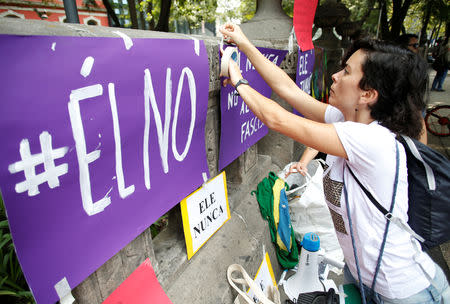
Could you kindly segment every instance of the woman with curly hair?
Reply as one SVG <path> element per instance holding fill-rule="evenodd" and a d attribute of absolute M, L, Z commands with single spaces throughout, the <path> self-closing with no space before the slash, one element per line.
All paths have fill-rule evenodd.
<path fill-rule="evenodd" d="M 425 100 L 428 80 L 426 63 L 413 53 L 396 46 L 373 40 L 358 41 L 353 44 L 343 60 L 343 69 L 332 76 L 333 83 L 330 90 L 329 105 L 319 102 L 301 90 L 287 74 L 263 56 L 249 41 L 238 26 L 226 23 L 220 30 L 226 40 L 237 45 L 241 52 L 245 53 L 258 72 L 277 94 L 305 116 L 304 118 L 287 111 L 274 101 L 265 97 L 252 88 L 243 78 L 235 61 L 229 63 L 229 78 L 224 80 L 224 85 L 232 84 L 253 113 L 268 127 L 310 147 L 328 154 L 326 163 L 330 166 L 324 178 L 325 197 L 331 214 L 339 241 L 344 253 L 346 265 L 345 272 L 349 280 L 358 281 L 361 292 L 373 303 L 442 303 L 443 299 L 449 300 L 450 291 L 446 277 L 440 267 L 425 253 L 420 250 L 420 244 L 411 238 L 409 233 L 395 225 L 388 226 L 386 219 L 368 198 L 351 174 L 350 170 L 381 204 L 387 209 L 395 202 L 392 214 L 406 223 L 408 207 L 408 188 L 406 156 L 403 146 L 397 143 L 396 136 L 402 134 L 418 139 L 422 131 L 420 114 L 426 104 Z M 383 242 L 385 230 L 389 226 L 386 242 Z M 384 250 L 380 258 L 382 243 Z"/>

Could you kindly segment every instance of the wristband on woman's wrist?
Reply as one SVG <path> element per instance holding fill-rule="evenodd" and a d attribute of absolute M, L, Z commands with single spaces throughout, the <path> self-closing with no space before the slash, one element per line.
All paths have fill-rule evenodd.
<path fill-rule="evenodd" d="M 243 78 L 241 79 L 236 83 L 235 88 L 235 94 L 233 95 L 238 96 L 240 96 L 239 92 L 237 90 L 238 86 L 241 85 L 246 84 L 244 85 L 249 85 L 249 82 L 245 79 Z"/>
<path fill-rule="evenodd" d="M 238 86 L 242 84 L 249 85 L 249 82 L 245 79 L 243 78 L 241 79 L 236 83 L 235 88 L 237 91 Z"/>

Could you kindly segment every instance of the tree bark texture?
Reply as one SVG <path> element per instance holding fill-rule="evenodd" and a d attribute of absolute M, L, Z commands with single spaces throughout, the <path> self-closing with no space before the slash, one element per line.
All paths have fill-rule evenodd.
<path fill-rule="evenodd" d="M 169 30 L 169 22 L 170 10 L 172 2 L 172 0 L 161 0 L 161 10 L 159 18 L 158 23 L 155 29 L 157 31 L 168 32 Z"/>
<path fill-rule="evenodd" d="M 109 0 L 102 0 L 102 2 L 106 9 L 108 14 L 112 20 L 114 24 L 113 23 L 113 27 L 121 27 L 119 20 L 116 14 L 112 8 L 111 3 L 110 5 Z"/>
<path fill-rule="evenodd" d="M 128 5 L 129 9 L 130 16 L 131 22 L 131 28 L 136 29 L 138 29 L 138 22 L 137 18 L 136 5 L 135 0 L 127 0 Z"/>

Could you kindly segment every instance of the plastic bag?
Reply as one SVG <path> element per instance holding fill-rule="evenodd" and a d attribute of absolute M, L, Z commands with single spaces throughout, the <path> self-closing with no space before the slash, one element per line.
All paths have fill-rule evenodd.
<path fill-rule="evenodd" d="M 286 192 L 288 196 L 291 221 L 296 239 L 301 242 L 305 233 L 314 232 L 318 234 L 320 239 L 320 246 L 325 252 L 326 256 L 339 261 L 343 261 L 343 254 L 341 248 L 337 239 L 335 230 L 328 207 L 325 201 L 323 186 L 323 169 L 318 160 L 313 160 L 308 165 L 308 173 L 306 177 L 298 173 L 294 173 L 285 178 L 286 174 L 293 163 L 288 164 L 278 175 L 281 178 L 290 186 L 290 190 Z M 338 272 L 335 268 L 333 271 Z"/>

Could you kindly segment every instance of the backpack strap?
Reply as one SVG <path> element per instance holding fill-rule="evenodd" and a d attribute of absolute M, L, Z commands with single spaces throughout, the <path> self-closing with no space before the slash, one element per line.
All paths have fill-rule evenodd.
<path fill-rule="evenodd" d="M 397 191 L 399 170 L 399 158 L 398 143 L 396 140 L 396 170 L 394 182 L 394 186 L 390 208 L 389 212 L 382 206 L 376 200 L 371 194 L 359 181 L 346 163 L 346 167 L 365 193 L 374 204 L 384 215 L 386 219 L 386 224 L 382 242 L 380 248 L 380 250 L 371 287 L 371 291 L 375 292 L 376 281 L 379 271 L 381 264 L 382 257 L 384 252 L 390 222 L 392 217 L 392 213 L 395 203 L 395 199 Z M 346 202 L 347 212 L 349 220 L 350 232 L 351 235 L 358 275 L 358 279 L 362 285 L 360 272 L 358 260 L 356 254 L 356 250 L 354 242 L 354 238 L 353 234 L 349 208 L 348 195 L 344 185 L 344 193 Z M 363 291 L 363 287 L 361 286 L 360 287 L 363 303 L 365 303 L 365 295 Z"/>
<path fill-rule="evenodd" d="M 348 169 L 352 176 L 366 195 L 369 199 L 379 211 L 383 214 L 385 218 L 391 222 L 392 222 L 403 230 L 407 232 L 413 237 L 421 242 L 425 242 L 425 239 L 412 230 L 412 228 L 406 223 L 401 219 L 398 217 L 393 216 L 393 214 L 384 208 L 373 196 L 362 184 L 357 178 L 348 165 L 346 165 Z M 397 154 L 398 152 L 398 145 L 397 147 Z M 398 162 L 397 165 L 398 167 Z"/>
<path fill-rule="evenodd" d="M 361 276 L 359 264 L 359 260 L 357 254 L 357 249 L 355 245 L 355 238 L 354 238 L 352 222 L 350 208 L 348 200 L 348 195 L 345 184 L 345 178 L 343 174 L 343 190 L 346 204 L 347 214 L 349 225 L 350 234 L 352 243 L 352 247 L 356 266 L 358 278 L 358 285 L 360 292 L 361 296 L 362 304 L 366 304 L 366 297 L 363 284 L 361 278 Z M 344 169 L 345 171 L 345 166 Z"/>
<path fill-rule="evenodd" d="M 411 138 L 404 135 L 400 135 L 401 138 L 407 146 L 410 151 L 414 157 L 422 163 L 425 169 L 429 190 L 436 190 L 436 182 L 433 170 L 423 159 L 414 142 Z"/>

